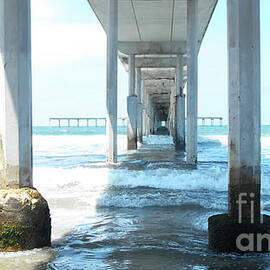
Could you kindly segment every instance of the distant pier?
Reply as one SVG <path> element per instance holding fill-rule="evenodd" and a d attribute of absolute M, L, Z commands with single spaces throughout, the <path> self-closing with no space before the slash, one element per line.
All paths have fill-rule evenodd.
<path fill-rule="evenodd" d="M 66 126 L 70 127 L 71 126 L 78 126 L 76 127 L 84 126 L 88 126 L 86 127 L 93 126 L 106 126 L 106 119 L 105 117 L 101 118 L 93 118 L 95 117 L 87 118 L 81 118 L 83 117 L 77 118 L 58 117 L 54 117 L 49 119 L 49 125 L 51 126 L 53 122 L 57 122 L 59 127 L 64 126 L 60 124 L 62 123 L 66 123 L 65 127 Z M 124 117 L 120 118 L 122 117 L 118 118 L 118 121 L 121 121 L 122 126 L 126 126 L 127 124 L 126 125 L 127 118 Z M 72 121 L 76 123 L 76 125 L 72 125 Z"/>
<path fill-rule="evenodd" d="M 86 127 L 93 126 L 106 126 L 106 119 L 105 117 L 101 118 L 93 118 L 95 117 L 87 118 L 81 118 L 83 117 L 78 118 L 58 117 L 52 117 L 54 118 L 49 118 L 49 124 L 51 127 L 53 122 L 57 122 L 58 127 L 65 126 L 69 127 L 71 126 L 78 126 L 76 127 L 84 126 L 88 126 Z M 222 126 L 223 124 L 223 118 L 221 117 L 198 117 L 197 119 L 201 121 L 201 125 L 203 126 L 207 125 L 206 121 L 210 122 L 212 127 L 213 126 L 217 126 L 216 122 L 219 121 L 219 125 Z M 122 126 L 127 126 L 127 118 L 125 117 L 121 117 L 117 119 L 119 124 L 119 120 Z M 66 125 L 61 125 L 62 122 L 66 123 Z M 76 125 L 71 124 L 72 122 L 76 122 Z"/>

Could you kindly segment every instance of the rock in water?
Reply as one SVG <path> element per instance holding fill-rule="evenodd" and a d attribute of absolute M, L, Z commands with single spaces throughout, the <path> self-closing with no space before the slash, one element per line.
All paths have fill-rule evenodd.
<path fill-rule="evenodd" d="M 0 190 L 0 250 L 5 251 L 10 251 L 27 250 L 51 245 L 51 221 L 49 208 L 47 202 L 36 189 L 30 188 L 21 188 L 19 189 L 6 189 Z"/>

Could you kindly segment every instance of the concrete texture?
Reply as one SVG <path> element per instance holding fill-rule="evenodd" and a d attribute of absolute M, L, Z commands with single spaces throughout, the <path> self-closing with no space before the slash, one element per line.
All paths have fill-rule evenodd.
<path fill-rule="evenodd" d="M 180 95 L 176 96 L 176 132 L 175 145 L 177 150 L 179 150 L 184 151 L 185 149 L 185 95 L 181 94 L 183 95 Z"/>
<path fill-rule="evenodd" d="M 263 224 L 261 218 L 260 200 L 261 202 L 260 189 L 261 188 L 260 139 L 261 135 L 260 124 L 260 29 L 259 0 L 251 0 L 241 1 L 227 0 L 228 43 L 229 81 L 228 85 L 229 89 L 228 93 L 229 99 L 229 163 L 228 214 L 213 216 L 209 218 L 209 247 L 216 250 L 224 252 L 239 252 L 239 247 L 236 245 L 239 234 L 244 234 L 246 243 L 242 245 L 240 252 L 270 252 L 270 216 L 263 216 Z M 267 239 L 261 240 L 262 235 Z"/>
<path fill-rule="evenodd" d="M 139 143 L 142 143 L 143 141 L 143 108 L 142 101 L 143 103 L 142 94 L 142 87 L 141 72 L 141 68 L 136 68 L 136 92 L 138 101 L 137 106 L 137 139 Z"/>
<path fill-rule="evenodd" d="M 187 11 L 187 55 L 188 63 L 187 68 L 188 72 L 187 79 L 187 140 L 186 149 L 187 155 L 186 160 L 187 164 L 193 165 L 197 165 L 197 127 L 198 105 L 198 42 L 198 26 L 199 28 L 198 19 L 198 0 L 188 0 Z"/>
<path fill-rule="evenodd" d="M 177 150 L 185 151 L 185 95 L 183 94 L 184 84 L 184 60 L 182 55 L 178 55 L 177 59 L 176 78 L 176 91 L 175 112 L 175 123 L 176 127 L 175 138 L 175 146 Z"/>
<path fill-rule="evenodd" d="M 32 181 L 32 91 L 31 68 L 31 31 L 30 0 L 12 1 L 7 1 L 1 0 L 0 3 L 0 138 L 2 147 L 0 151 L 0 179 L 2 187 L 10 187 L 14 188 L 21 187 L 32 187 Z"/>
<path fill-rule="evenodd" d="M 136 150 L 137 148 L 137 96 L 135 95 L 131 96 L 128 96 L 127 101 L 128 122 L 127 129 L 127 149 L 130 150 Z"/>
<path fill-rule="evenodd" d="M 228 76 L 229 82 L 229 90 L 228 94 L 229 98 L 229 140 L 228 144 L 229 148 L 229 215 L 233 217 L 238 217 L 238 208 L 237 199 L 240 193 L 254 193 L 255 210 L 254 214 L 257 219 L 260 215 L 260 185 L 261 181 L 260 162 L 261 149 L 260 148 L 260 142 L 261 132 L 260 127 L 261 123 L 260 118 L 260 27 L 259 0 L 235 1 L 229 0 L 227 4 L 228 24 L 228 56 L 229 72 Z M 250 217 L 251 200 L 246 198 L 247 204 L 243 205 L 242 213 L 243 217 Z"/>
<path fill-rule="evenodd" d="M 139 143 L 143 143 L 143 132 L 142 128 L 143 126 L 143 122 L 142 113 L 143 115 L 142 103 L 137 103 L 137 139 Z"/>
<path fill-rule="evenodd" d="M 111 0 L 107 2 L 107 21 L 109 22 L 107 32 L 107 78 L 106 101 L 106 107 L 107 111 L 106 120 L 106 160 L 108 164 L 117 162 L 117 73 L 117 69 L 118 65 L 117 61 L 118 53 L 117 43 L 118 37 L 118 0 Z"/>
<path fill-rule="evenodd" d="M 185 51 L 187 17 L 187 0 L 149 1 L 136 1 L 119 1 L 119 45 L 120 51 L 126 54 L 130 54 L 130 51 L 135 54 L 148 54 L 160 52 L 170 54 L 174 51 L 179 52 L 179 50 Z M 199 1 L 199 13 L 198 19 L 200 27 L 199 26 L 198 37 L 199 43 L 201 43 L 213 11 L 217 1 L 215 0 L 205 0 L 203 1 Z M 106 17 L 107 11 L 106 0 L 89 0 L 89 2 L 106 31 L 109 25 Z"/>

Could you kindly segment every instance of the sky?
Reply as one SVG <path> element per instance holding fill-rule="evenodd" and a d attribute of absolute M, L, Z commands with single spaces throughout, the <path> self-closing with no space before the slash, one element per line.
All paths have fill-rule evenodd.
<path fill-rule="evenodd" d="M 105 92 L 106 88 L 106 35 L 86 0 L 32 0 L 32 67 L 33 89 L 33 126 L 48 126 L 50 117 L 104 117 L 106 110 Z M 224 123 L 227 123 L 228 110 L 227 103 L 227 34 L 226 11 L 226 0 L 219 0 L 201 47 L 199 55 L 198 116 L 219 116 L 224 118 Z M 270 45 L 270 0 L 261 0 L 261 60 L 262 124 L 270 124 L 270 80 L 269 71 L 270 55 L 269 51 Z M 128 92 L 128 75 L 119 61 L 118 70 L 118 117 L 126 116 L 126 99 Z"/>

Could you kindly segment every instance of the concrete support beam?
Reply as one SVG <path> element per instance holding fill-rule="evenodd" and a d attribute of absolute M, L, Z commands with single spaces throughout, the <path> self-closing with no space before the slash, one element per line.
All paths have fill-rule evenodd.
<path fill-rule="evenodd" d="M 127 99 L 127 107 L 128 117 L 127 136 L 127 149 L 130 150 L 136 150 L 137 148 L 137 98 L 134 94 L 133 96 L 129 96 Z"/>
<path fill-rule="evenodd" d="M 151 54 L 149 55 L 158 54 L 181 54 L 185 53 L 186 46 L 186 42 L 182 41 L 182 42 L 177 41 L 171 42 L 172 41 L 156 42 L 132 41 L 120 41 L 118 44 L 119 47 L 119 51 L 124 54 L 129 55 L 132 53 L 144 55 Z"/>
<path fill-rule="evenodd" d="M 51 242 L 51 221 L 49 208 L 46 201 L 37 190 L 33 188 L 32 167 L 32 100 L 31 43 L 31 23 L 30 0 L 0 0 L 0 185 L 0 206 L 1 212 L 0 219 L 1 241 L 1 251 L 19 251 L 50 246 Z M 6 231 L 10 233 L 2 234 Z"/>
<path fill-rule="evenodd" d="M 143 108 L 142 103 L 138 103 L 137 106 L 137 141 L 142 144 L 143 142 Z"/>
<path fill-rule="evenodd" d="M 135 56 L 136 55 L 133 54 L 129 55 L 129 96 L 131 96 L 136 95 L 135 80 Z"/>
<path fill-rule="evenodd" d="M 183 94 L 179 95 L 177 95 L 176 100 L 176 108 L 177 106 L 176 115 L 176 149 L 179 150 L 184 151 L 185 149 L 185 95 Z"/>
<path fill-rule="evenodd" d="M 260 236 L 264 236 L 269 234 L 270 222 L 270 217 L 265 215 L 262 217 L 260 213 L 260 199 L 261 169 L 260 158 L 261 154 L 260 143 L 261 132 L 260 129 L 260 14 L 259 10 L 260 0 L 227 0 L 228 32 L 228 61 L 229 67 L 228 72 L 229 121 L 229 159 L 228 214 L 217 215 L 210 217 L 208 222 L 209 232 L 209 244 L 210 248 L 223 252 L 269 252 L 269 242 L 260 240 Z M 248 241 L 249 245 L 241 243 L 241 236 L 248 236 L 243 239 L 251 239 L 247 237 L 252 235 L 252 241 Z"/>
<path fill-rule="evenodd" d="M 185 149 L 185 96 L 183 93 L 184 84 L 183 77 L 183 57 L 180 55 L 177 56 L 176 78 L 176 104 L 175 102 L 176 108 L 175 110 L 176 114 L 175 118 L 176 126 L 176 132 L 175 145 L 177 150 L 181 150 L 184 151 Z"/>
<path fill-rule="evenodd" d="M 229 206 L 229 215 L 233 217 L 238 217 L 239 211 L 238 197 L 240 192 L 249 194 L 245 199 L 248 202 L 242 206 L 242 216 L 250 218 L 251 212 L 251 202 L 250 193 L 254 193 L 254 212 L 255 218 L 260 216 L 260 170 L 260 139 L 261 135 L 260 126 L 260 32 L 259 0 L 254 0 L 236 1 L 228 0 L 228 49 L 229 71 L 229 90 L 228 94 L 229 98 Z"/>
<path fill-rule="evenodd" d="M 129 57 L 129 95 L 127 99 L 127 111 L 128 115 L 127 122 L 127 149 L 130 150 L 136 150 L 137 148 L 137 102 L 138 104 L 137 97 L 135 91 L 135 56 L 136 55 L 132 54 Z"/>
<path fill-rule="evenodd" d="M 31 29 L 30 6 L 30 1 L 25 0 L 19 1 L 6 1 L 2 0 L 0 3 L 0 176 L 2 188 L 9 188 L 32 187 L 33 183 L 32 178 L 32 100 L 31 55 Z"/>
<path fill-rule="evenodd" d="M 198 0 L 188 0 L 187 3 L 187 144 L 186 146 L 187 156 L 186 160 L 187 164 L 194 165 L 197 163 L 197 117 L 198 103 L 197 99 L 198 93 L 198 33 Z"/>
<path fill-rule="evenodd" d="M 111 0 L 107 2 L 108 8 L 107 21 L 108 19 L 107 42 L 107 86 L 106 97 L 107 101 L 106 106 L 107 111 L 106 120 L 106 142 L 107 162 L 108 164 L 117 162 L 117 76 L 118 62 L 117 64 L 118 50 L 117 46 L 118 38 L 118 0 Z"/>
<path fill-rule="evenodd" d="M 175 114 L 176 106 L 176 88 L 175 86 L 171 88 L 170 95 L 170 99 L 169 116 L 170 120 L 169 127 L 170 135 L 173 139 L 174 143 L 176 142 L 176 112 Z"/>
<path fill-rule="evenodd" d="M 142 132 L 143 134 L 142 128 L 143 130 L 142 123 L 142 87 L 141 74 L 141 70 L 142 69 L 138 68 L 136 70 L 136 90 L 138 103 L 137 108 L 137 139 L 139 143 L 142 143 L 143 141 Z"/>
<path fill-rule="evenodd" d="M 141 73 L 142 80 L 147 80 L 164 79 L 174 79 L 175 77 L 175 68 L 142 68 Z"/>
<path fill-rule="evenodd" d="M 158 128 L 161 127 L 161 122 L 158 116 L 157 115 L 156 113 L 154 116 L 154 134 L 156 134 Z"/>

